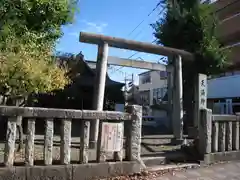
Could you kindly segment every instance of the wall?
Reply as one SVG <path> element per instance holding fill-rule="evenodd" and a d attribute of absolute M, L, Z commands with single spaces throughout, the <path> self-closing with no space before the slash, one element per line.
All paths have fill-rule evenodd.
<path fill-rule="evenodd" d="M 229 98 L 240 97 L 240 75 L 232 75 L 234 76 L 229 76 L 208 80 L 208 98 Z"/>

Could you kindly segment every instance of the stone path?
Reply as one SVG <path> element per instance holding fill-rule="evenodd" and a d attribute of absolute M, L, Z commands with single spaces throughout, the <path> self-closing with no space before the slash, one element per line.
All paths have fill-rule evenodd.
<path fill-rule="evenodd" d="M 207 167 L 196 169 L 191 169 L 187 170 L 184 172 L 174 172 L 170 174 L 170 173 L 160 177 L 154 179 L 157 180 L 240 180 L 240 163 L 239 161 L 237 162 L 233 162 L 221 164 L 214 165 Z"/>

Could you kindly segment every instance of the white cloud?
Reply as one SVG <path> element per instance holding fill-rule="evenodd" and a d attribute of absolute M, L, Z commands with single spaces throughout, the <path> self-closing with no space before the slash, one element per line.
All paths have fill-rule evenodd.
<path fill-rule="evenodd" d="M 83 22 L 86 26 L 83 31 L 91 32 L 102 33 L 104 30 L 108 25 L 107 23 L 96 23 L 84 20 L 80 21 Z"/>
<path fill-rule="evenodd" d="M 83 29 L 81 29 L 81 31 L 90 32 L 97 33 L 101 33 L 105 30 L 104 29 L 109 25 L 105 23 L 97 23 L 91 22 L 84 20 L 79 21 L 85 25 L 83 25 Z M 79 38 L 79 34 L 80 30 L 78 33 L 78 31 L 74 31 L 66 33 L 70 36 L 73 36 L 75 38 Z"/>

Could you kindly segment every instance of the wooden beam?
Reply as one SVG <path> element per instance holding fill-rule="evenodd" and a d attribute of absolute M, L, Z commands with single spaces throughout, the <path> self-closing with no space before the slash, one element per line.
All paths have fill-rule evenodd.
<path fill-rule="evenodd" d="M 98 44 L 106 43 L 111 47 L 126 49 L 149 53 L 166 56 L 181 55 L 185 61 L 185 59 L 189 60 L 193 60 L 194 58 L 193 54 L 186 51 L 173 48 L 156 45 L 149 43 L 142 42 L 130 40 L 125 40 L 127 39 L 113 37 L 96 34 L 83 32 L 80 32 L 80 42 L 88 43 L 91 44 L 95 44 L 100 45 Z"/>
<path fill-rule="evenodd" d="M 111 65 L 115 65 L 129 67 L 137 68 L 142 69 L 155 70 L 162 71 L 166 71 L 166 65 L 157 63 L 142 61 L 137 60 L 133 59 L 122 58 L 110 56 L 108 58 L 108 64 Z"/>

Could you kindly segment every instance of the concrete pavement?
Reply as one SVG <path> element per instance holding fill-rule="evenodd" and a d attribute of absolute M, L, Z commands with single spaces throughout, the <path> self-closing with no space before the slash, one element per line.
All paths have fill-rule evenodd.
<path fill-rule="evenodd" d="M 240 163 L 239 161 L 237 162 L 233 162 L 218 164 L 207 167 L 195 169 L 190 169 L 183 172 L 175 172 L 170 174 L 170 173 L 160 177 L 154 179 L 159 180 L 240 180 Z"/>

